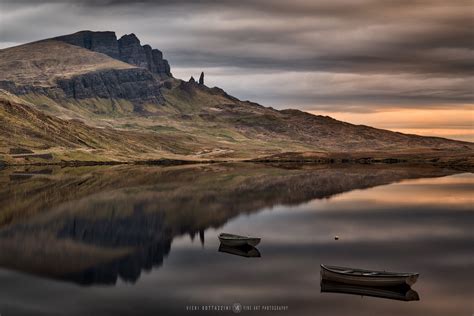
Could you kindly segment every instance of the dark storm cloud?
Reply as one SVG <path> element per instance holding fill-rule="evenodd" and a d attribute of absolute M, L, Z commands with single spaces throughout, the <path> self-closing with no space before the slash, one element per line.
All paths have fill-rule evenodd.
<path fill-rule="evenodd" d="M 225 70 L 232 75 L 209 77 L 211 83 L 221 86 L 243 98 L 251 98 L 279 106 L 298 106 L 316 109 L 328 104 L 339 104 L 342 110 L 344 104 L 365 103 L 369 109 L 385 105 L 417 106 L 422 105 L 445 105 L 472 103 L 472 77 L 474 70 L 472 4 L 468 1 L 408 1 L 403 0 L 385 1 L 364 0 L 316 1 L 251 0 L 233 1 L 162 1 L 88 0 L 64 1 L 2 0 L 0 4 L 0 46 L 7 46 L 85 29 L 102 30 L 114 30 L 120 35 L 133 32 L 145 42 L 163 50 L 176 74 L 189 77 L 191 69 L 203 69 L 210 74 Z M 293 88 L 273 86 L 275 75 L 279 78 L 292 78 L 287 81 Z M 260 89 L 253 91 L 248 83 L 254 77 L 259 77 L 255 84 Z M 357 77 L 348 90 L 345 78 Z M 309 83 L 306 90 L 296 86 L 303 81 Z M 415 87 L 409 89 L 404 82 L 415 83 Z M 386 82 L 382 89 L 379 81 Z"/>

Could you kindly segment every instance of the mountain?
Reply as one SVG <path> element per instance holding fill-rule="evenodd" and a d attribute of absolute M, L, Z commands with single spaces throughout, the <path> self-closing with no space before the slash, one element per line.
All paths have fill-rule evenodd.
<path fill-rule="evenodd" d="M 141 45 L 140 41 L 135 34 L 123 35 L 118 41 L 114 32 L 101 32 L 84 31 L 76 33 L 57 37 L 52 40 L 61 41 L 101 53 L 122 61 L 139 67 L 148 69 L 151 73 L 156 74 L 163 78 L 171 77 L 170 67 L 168 61 L 164 59 L 161 51 L 157 49 L 152 49 L 150 45 Z"/>
<path fill-rule="evenodd" d="M 389 159 L 395 153 L 404 160 L 420 157 L 431 162 L 443 155 L 445 163 L 455 154 L 457 162 L 473 156 L 474 144 L 440 138 L 403 134 L 339 121 L 326 116 L 314 115 L 297 110 L 278 110 L 235 98 L 221 89 L 206 87 L 203 73 L 198 82 L 193 79 L 185 81 L 173 77 L 169 64 L 158 49 L 142 44 L 134 34 L 125 35 L 118 39 L 114 32 L 83 31 L 0 50 L 0 116 L 1 130 L 0 159 L 7 163 L 37 163 L 49 157 L 47 163 L 72 160 L 103 161 L 131 161 L 163 158 L 197 160 L 221 159 L 301 160 L 302 154 L 315 160 L 351 157 L 356 159 L 378 157 Z"/>

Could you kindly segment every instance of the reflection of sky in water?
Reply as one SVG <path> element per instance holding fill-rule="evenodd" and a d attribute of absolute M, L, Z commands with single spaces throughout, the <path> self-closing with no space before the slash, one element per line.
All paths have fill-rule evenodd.
<path fill-rule="evenodd" d="M 288 314 L 330 315 L 471 315 L 474 311 L 472 300 L 474 289 L 472 282 L 474 226 L 473 207 L 474 178 L 471 173 L 446 177 L 403 181 L 399 183 L 343 193 L 321 200 L 317 199 L 297 206 L 275 206 L 250 215 L 240 215 L 221 228 L 205 230 L 206 243 L 202 247 L 197 237 L 192 242 L 188 235 L 173 239 L 170 253 L 161 267 L 142 274 L 138 282 L 133 285 L 120 281 L 115 287 L 80 287 L 71 283 L 49 280 L 0 269 L 0 313 L 4 315 L 31 314 L 39 315 L 72 314 L 83 315 L 92 313 L 121 315 L 146 313 L 167 315 L 180 314 L 195 315 L 199 312 L 185 312 L 185 306 L 191 304 L 276 304 L 289 306 Z M 403 302 L 351 295 L 320 293 L 319 267 L 321 263 L 385 270 L 419 272 L 421 277 L 413 287 L 420 295 L 420 302 Z M 222 231 L 262 236 L 263 240 L 258 246 L 263 258 L 244 258 L 218 252 L 217 234 Z M 333 240 L 336 235 L 341 238 L 337 241 Z"/>

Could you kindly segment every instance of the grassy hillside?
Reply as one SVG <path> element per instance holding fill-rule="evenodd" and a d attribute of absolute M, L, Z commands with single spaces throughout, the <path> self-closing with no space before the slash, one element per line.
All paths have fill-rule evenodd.
<path fill-rule="evenodd" d="M 10 163 L 46 163 L 57 162 L 62 160 L 101 161 L 129 161 L 134 159 L 138 160 L 162 157 L 176 158 L 173 152 L 175 144 L 179 145 L 182 140 L 178 134 L 175 139 L 171 140 L 156 133 L 147 133 L 131 131 L 123 131 L 106 128 L 91 127 L 77 120 L 64 120 L 44 113 L 33 106 L 15 97 L 0 91 L 0 159 Z M 31 150 L 33 154 L 24 154 L 10 155 L 13 148 L 21 148 Z M 53 155 L 50 157 L 42 158 L 41 155 Z"/>
<path fill-rule="evenodd" d="M 379 157 L 391 158 L 394 154 L 409 153 L 410 160 L 419 154 L 426 158 L 452 157 L 451 153 L 470 157 L 474 149 L 474 144 L 434 137 L 424 137 L 399 133 L 338 121 L 326 116 L 319 116 L 296 110 L 277 110 L 247 101 L 241 101 L 229 95 L 222 90 L 173 78 L 163 81 L 145 70 L 119 61 L 100 53 L 53 40 L 46 40 L 0 50 L 0 82 L 11 81 L 17 85 L 26 85 L 32 89 L 16 89 L 13 94 L 0 89 L 0 114 L 1 128 L 0 160 L 26 162 L 8 154 L 11 148 L 20 147 L 33 150 L 37 154 L 52 153 L 54 160 L 97 160 L 124 161 L 167 158 L 192 159 L 250 159 L 268 157 L 290 161 L 284 153 L 306 153 L 317 156 L 322 153 L 326 158 L 336 155 L 349 157 L 356 152 L 360 158 L 366 153 L 378 153 Z M 109 85 L 109 81 L 118 78 L 105 76 L 103 72 L 108 69 L 127 74 L 122 82 Z M 64 87 L 57 82 L 63 78 L 70 78 L 72 84 L 65 85 L 74 90 L 72 94 L 62 91 Z M 113 97 L 104 97 L 113 87 L 120 90 L 112 92 Z M 148 95 L 142 98 L 135 93 L 139 90 Z M 147 91 L 154 91 L 150 98 Z"/>
<path fill-rule="evenodd" d="M 69 78 L 73 76 L 99 70 L 110 69 L 127 69 L 136 67 L 131 65 L 109 57 L 105 55 L 59 41 L 49 40 L 45 40 L 37 42 L 0 50 L 0 81 L 5 80 L 12 81 L 19 85 L 23 85 L 30 84 L 40 86 L 55 86 L 55 81 L 59 78 Z"/>

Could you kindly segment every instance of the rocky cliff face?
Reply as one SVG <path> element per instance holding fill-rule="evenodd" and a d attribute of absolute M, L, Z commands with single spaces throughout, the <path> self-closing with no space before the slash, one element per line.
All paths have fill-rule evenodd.
<path fill-rule="evenodd" d="M 61 36 L 53 39 L 60 40 L 67 43 L 78 46 L 86 48 L 90 50 L 102 53 L 117 59 L 120 59 L 118 44 L 115 32 L 108 31 L 102 32 L 83 31 L 72 34 Z"/>
<path fill-rule="evenodd" d="M 138 69 L 117 70 L 108 70 L 97 72 L 93 72 L 67 79 L 58 80 L 58 86 L 64 93 L 67 98 L 81 99 L 97 97 L 109 99 L 119 98 L 134 101 L 158 103 L 163 103 L 163 98 L 160 89 L 160 85 L 158 81 L 154 79 L 152 74 L 144 69 Z"/>
<path fill-rule="evenodd" d="M 140 67 L 145 68 L 152 72 L 161 76 L 171 77 L 170 67 L 167 61 L 163 59 L 163 53 L 157 49 L 152 49 L 151 45 L 141 45 L 139 39 L 133 34 L 125 35 L 118 40 L 119 53 L 120 55 L 119 59 L 130 64 L 136 65 Z"/>
<path fill-rule="evenodd" d="M 104 32 L 82 31 L 73 34 L 61 36 L 54 39 L 102 53 L 130 64 L 147 69 L 154 74 L 158 75 L 164 79 L 172 77 L 168 61 L 163 58 L 162 52 L 157 49 L 152 49 L 151 45 L 141 45 L 140 40 L 133 34 L 123 35 L 118 41 L 114 32 Z"/>
<path fill-rule="evenodd" d="M 57 79 L 57 86 L 49 87 L 45 87 L 30 85 L 17 85 L 13 82 L 9 81 L 0 81 L 0 88 L 16 95 L 23 95 L 31 93 L 45 95 L 56 100 L 61 100 L 64 98 L 70 98 L 78 100 L 89 98 L 124 99 L 137 103 L 143 103 L 147 102 L 156 104 L 160 104 L 164 102 L 162 94 L 160 90 L 160 82 L 154 78 L 152 74 L 145 69 L 135 68 L 129 69 L 117 69 L 97 71 L 75 76 L 71 78 Z"/>
<path fill-rule="evenodd" d="M 15 82 L 6 80 L 2 80 L 1 82 L 0 80 L 0 90 L 4 90 L 16 95 L 23 95 L 31 93 L 42 94 L 49 95 L 50 93 L 54 88 L 49 87 L 45 87 L 30 85 L 17 85 Z"/>

